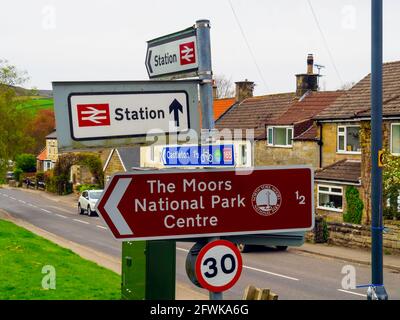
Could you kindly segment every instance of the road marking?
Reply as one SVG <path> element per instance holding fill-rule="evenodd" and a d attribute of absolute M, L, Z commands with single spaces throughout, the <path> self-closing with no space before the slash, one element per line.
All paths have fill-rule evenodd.
<path fill-rule="evenodd" d="M 17 199 L 11 196 L 9 198 L 13 200 L 17 200 Z"/>
<path fill-rule="evenodd" d="M 271 272 L 264 270 L 252 267 L 244 265 L 243 264 L 243 268 L 245 268 L 251 270 L 260 272 L 272 275 L 295 281 L 299 281 L 299 279 L 292 277 L 276 273 Z"/>
<path fill-rule="evenodd" d="M 62 218 L 67 219 L 67 217 L 59 214 L 54 214 L 57 216 Z"/>
<path fill-rule="evenodd" d="M 29 206 L 36 208 L 37 208 L 37 206 L 30 203 L 28 203 L 28 207 Z"/>
<path fill-rule="evenodd" d="M 107 228 L 105 227 L 100 225 L 96 225 L 96 227 L 107 230 Z"/>
<path fill-rule="evenodd" d="M 41 208 L 39 209 L 47 213 L 53 213 L 51 211 Z"/>
<path fill-rule="evenodd" d="M 295 281 L 299 281 L 299 279 L 295 278 L 280 274 L 275 273 L 260 269 L 244 265 L 243 264 L 243 268 L 245 268 L 251 270 L 268 274 L 284 278 Z M 182 248 L 177 247 L 176 249 L 180 251 L 187 252 L 189 252 L 189 250 Z"/>
<path fill-rule="evenodd" d="M 338 291 L 351 294 L 363 297 L 367 297 L 367 296 L 366 294 L 362 294 L 354 292 L 341 289 L 337 289 Z"/>
<path fill-rule="evenodd" d="M 4 197 L 9 197 L 7 194 L 3 194 Z"/>
<path fill-rule="evenodd" d="M 73 219 L 74 221 L 79 222 L 85 224 L 89 224 L 89 222 L 84 221 L 77 219 Z"/>
<path fill-rule="evenodd" d="M 22 200 L 17 200 L 20 202 L 24 204 L 26 204 L 26 202 Z"/>

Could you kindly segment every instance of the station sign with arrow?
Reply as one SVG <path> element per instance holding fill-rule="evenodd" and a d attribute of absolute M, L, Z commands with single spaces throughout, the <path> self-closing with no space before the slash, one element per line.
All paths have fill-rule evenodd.
<path fill-rule="evenodd" d="M 148 45 L 145 63 L 149 78 L 178 78 L 183 76 L 187 76 L 191 73 L 195 75 L 195 73 L 198 69 L 198 61 L 197 44 L 196 31 L 193 27 L 171 34 L 167 35 L 148 41 Z"/>
<path fill-rule="evenodd" d="M 143 141 L 147 136 L 165 134 L 177 134 L 187 132 L 191 129 L 198 130 L 197 93 L 197 81 L 148 81 L 146 82 L 136 82 L 118 83 L 108 82 L 100 84 L 94 83 L 81 83 L 77 84 L 61 83 L 53 83 L 54 91 L 58 139 L 60 149 L 68 147 L 74 148 L 81 145 L 87 146 L 98 145 L 109 145 L 108 139 L 124 139 L 121 143 L 137 143 Z M 113 140 L 113 146 L 121 144 L 120 142 Z M 65 128 L 67 118 L 70 126 Z M 135 140 L 125 140 L 131 138 Z"/>

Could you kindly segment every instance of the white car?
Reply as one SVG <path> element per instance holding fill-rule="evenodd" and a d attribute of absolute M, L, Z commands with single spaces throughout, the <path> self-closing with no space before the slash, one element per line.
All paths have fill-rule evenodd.
<path fill-rule="evenodd" d="M 86 212 L 88 216 L 92 216 L 96 214 L 95 210 L 95 206 L 103 191 L 104 190 L 88 190 L 82 192 L 78 200 L 78 213 L 80 214 L 84 214 L 86 210 Z"/>

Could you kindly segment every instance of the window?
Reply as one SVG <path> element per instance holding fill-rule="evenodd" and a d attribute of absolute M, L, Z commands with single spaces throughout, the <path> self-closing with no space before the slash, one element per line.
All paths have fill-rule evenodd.
<path fill-rule="evenodd" d="M 338 126 L 337 135 L 338 136 L 337 143 L 337 152 L 354 153 L 360 153 L 361 151 L 359 135 L 360 127 L 358 126 Z"/>
<path fill-rule="evenodd" d="M 268 127 L 268 138 L 267 136 L 268 145 L 275 146 L 291 147 L 292 145 L 293 133 L 293 127 L 282 127 L 278 126 L 280 127 Z"/>
<path fill-rule="evenodd" d="M 342 212 L 343 204 L 343 191 L 342 187 L 326 186 L 322 185 L 318 185 L 318 208 L 331 211 Z"/>
<path fill-rule="evenodd" d="M 400 155 L 400 124 L 392 124 L 391 127 L 391 153 L 396 155 Z"/>

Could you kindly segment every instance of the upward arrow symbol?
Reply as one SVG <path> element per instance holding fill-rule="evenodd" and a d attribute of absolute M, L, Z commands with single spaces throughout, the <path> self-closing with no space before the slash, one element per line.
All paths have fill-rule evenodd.
<path fill-rule="evenodd" d="M 183 113 L 183 107 L 175 98 L 171 104 L 170 103 L 169 109 L 169 113 L 172 113 L 173 111 L 174 120 L 177 128 L 178 126 L 179 128 L 179 112 Z"/>

